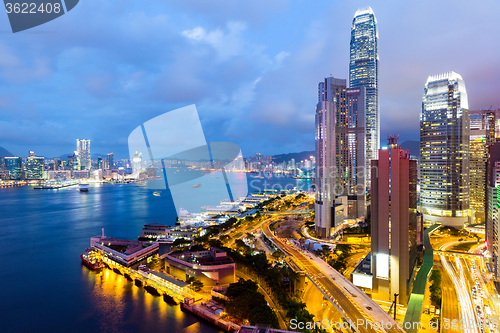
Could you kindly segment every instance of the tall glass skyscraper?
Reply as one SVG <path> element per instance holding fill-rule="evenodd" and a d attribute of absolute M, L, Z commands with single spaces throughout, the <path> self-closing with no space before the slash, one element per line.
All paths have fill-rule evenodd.
<path fill-rule="evenodd" d="M 351 29 L 350 54 L 349 79 L 351 89 L 363 86 L 366 88 L 365 128 L 366 134 L 366 165 L 367 185 L 370 186 L 370 172 L 368 171 L 370 167 L 370 161 L 378 158 L 378 151 L 380 143 L 380 122 L 379 109 L 378 86 L 378 65 L 379 61 L 378 52 L 378 37 L 377 22 L 373 10 L 369 8 L 356 10 Z"/>
<path fill-rule="evenodd" d="M 420 118 L 420 184 L 421 188 L 420 195 L 422 210 L 425 220 L 433 222 L 439 222 L 444 225 L 462 228 L 469 220 L 470 214 L 470 181 L 469 177 L 470 149 L 470 137 L 468 99 L 464 82 L 461 76 L 453 72 L 428 77 L 425 85 Z"/>

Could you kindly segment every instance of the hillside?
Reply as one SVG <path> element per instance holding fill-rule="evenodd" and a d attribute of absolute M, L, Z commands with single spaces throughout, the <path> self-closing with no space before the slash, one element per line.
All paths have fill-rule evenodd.
<path fill-rule="evenodd" d="M 10 152 L 2 147 L 0 147 L 0 157 L 4 158 L 5 157 L 13 157 L 14 155 Z"/>

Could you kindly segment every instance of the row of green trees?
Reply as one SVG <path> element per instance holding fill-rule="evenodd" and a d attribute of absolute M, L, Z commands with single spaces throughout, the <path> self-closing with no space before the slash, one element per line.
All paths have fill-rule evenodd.
<path fill-rule="evenodd" d="M 435 269 L 434 269 L 431 274 L 429 280 L 431 283 L 429 288 L 430 290 L 431 295 L 430 297 L 432 305 L 436 306 L 438 308 L 442 307 L 441 306 L 441 301 L 442 295 L 441 290 L 442 276 L 440 271 Z"/>

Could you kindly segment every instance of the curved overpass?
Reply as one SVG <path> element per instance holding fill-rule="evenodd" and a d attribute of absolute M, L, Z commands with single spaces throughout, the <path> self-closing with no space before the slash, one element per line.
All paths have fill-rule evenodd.
<path fill-rule="evenodd" d="M 280 239 L 274 236 L 269 227 L 269 222 L 265 222 L 262 226 L 262 233 L 275 247 L 279 249 L 296 264 L 325 296 L 334 307 L 338 309 L 345 319 L 354 323 L 353 329 L 360 333 L 388 332 L 393 333 L 402 333 L 404 330 L 396 328 L 396 322 L 363 292 L 356 287 L 348 280 L 324 262 L 321 269 L 316 259 L 311 260 L 304 254 Z M 377 327 L 375 323 L 387 325 L 383 328 Z M 356 323 L 364 323 L 357 326 Z"/>

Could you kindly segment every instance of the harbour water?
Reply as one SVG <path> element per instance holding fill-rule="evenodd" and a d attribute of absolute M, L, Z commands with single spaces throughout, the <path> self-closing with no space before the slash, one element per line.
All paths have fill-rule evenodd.
<path fill-rule="evenodd" d="M 124 278 L 108 270 L 99 273 L 92 272 L 81 264 L 79 255 L 89 244 L 90 237 L 99 234 L 103 227 L 107 235 L 117 238 L 136 239 L 145 223 L 158 222 L 174 225 L 176 215 L 174 205 L 167 191 L 159 197 L 152 195 L 152 191 L 132 184 L 114 185 L 91 185 L 89 192 L 81 193 L 76 186 L 55 190 L 34 190 L 32 186 L 13 187 L 0 189 L 0 243 L 2 266 L 0 270 L 0 324 L 2 332 L 147 332 L 158 331 L 192 333 L 201 332 L 205 333 L 220 332 L 217 328 L 181 311 L 179 306 L 168 305 L 159 297 L 154 297 Z M 249 192 L 264 187 L 263 181 L 267 182 L 266 187 L 284 188 L 284 186 L 309 188 L 311 181 L 288 178 L 248 178 Z M 228 177 L 239 177 L 242 175 L 229 173 Z"/>

